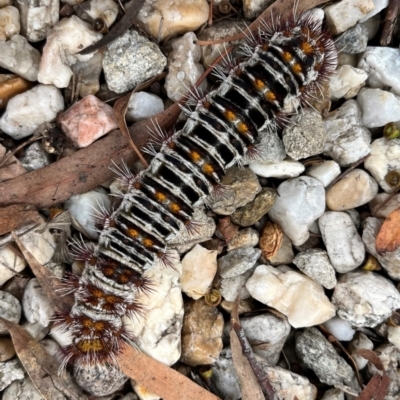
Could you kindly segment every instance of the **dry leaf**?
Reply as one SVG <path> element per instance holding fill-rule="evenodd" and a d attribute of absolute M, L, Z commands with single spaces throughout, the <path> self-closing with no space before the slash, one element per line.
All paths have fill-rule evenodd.
<path fill-rule="evenodd" d="M 19 229 L 25 226 L 33 227 L 41 223 L 41 219 L 39 214 L 33 206 L 26 204 L 17 204 L 0 208 L 0 235 L 6 234 L 11 231 Z"/>
<path fill-rule="evenodd" d="M 259 246 L 262 251 L 263 256 L 267 259 L 271 259 L 276 255 L 279 250 L 281 246 L 283 237 L 283 233 L 280 227 L 277 223 L 267 222 L 262 231 L 259 242 Z"/>
<path fill-rule="evenodd" d="M 390 213 L 384 222 L 376 238 L 376 251 L 379 253 L 388 252 L 392 252 L 396 250 L 400 245 L 400 208 Z"/>
<path fill-rule="evenodd" d="M 185 376 L 148 356 L 142 353 L 138 350 L 129 346 L 125 346 L 122 354 L 119 360 L 119 365 L 122 372 L 134 380 L 138 384 L 146 388 L 149 392 L 154 393 L 166 400 L 222 400 L 196 384 Z"/>
<path fill-rule="evenodd" d="M 6 320 L 0 317 L 1 322 L 4 324 L 10 333 L 15 349 L 19 358 L 34 384 L 45 400 L 52 400 L 64 397 L 73 400 L 83 400 L 87 398 L 73 381 L 69 374 L 65 371 L 60 375 L 58 374 L 60 363 L 48 354 L 44 348 L 23 328 L 17 324 Z"/>

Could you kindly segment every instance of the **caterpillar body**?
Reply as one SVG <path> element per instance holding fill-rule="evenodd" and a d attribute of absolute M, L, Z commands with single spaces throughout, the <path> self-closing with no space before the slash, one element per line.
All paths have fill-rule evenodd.
<path fill-rule="evenodd" d="M 319 24 L 309 15 L 275 24 L 271 27 L 266 26 L 243 48 L 250 58 L 232 67 L 220 87 L 200 99 L 181 130 L 165 141 L 148 168 L 135 177 L 126 172 L 124 176 L 127 189 L 118 208 L 109 215 L 104 215 L 102 229 L 98 243 L 93 249 L 86 246 L 76 248 L 76 257 L 86 263 L 82 277 L 76 278 L 71 284 L 75 292 L 75 304 L 70 313 L 58 316 L 58 320 L 72 336 L 72 342 L 64 348 L 64 363 L 74 362 L 92 365 L 116 360 L 124 343 L 132 340 L 121 318 L 143 311 L 135 299 L 138 291 L 155 290 L 142 273 L 153 265 L 157 259 L 167 265 L 171 262 L 167 244 L 183 229 L 191 230 L 196 229 L 192 219 L 195 208 L 219 193 L 221 180 L 226 170 L 257 150 L 257 143 L 277 127 L 279 120 L 289 113 L 295 112 L 301 104 L 307 104 L 309 98 L 336 67 L 336 55 L 333 43 L 327 34 L 322 33 Z"/>

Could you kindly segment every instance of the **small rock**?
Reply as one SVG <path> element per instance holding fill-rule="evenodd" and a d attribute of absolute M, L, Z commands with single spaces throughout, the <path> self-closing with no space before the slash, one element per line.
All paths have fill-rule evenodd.
<path fill-rule="evenodd" d="M 21 16 L 22 34 L 31 42 L 37 42 L 46 38 L 50 30 L 59 20 L 59 6 L 60 2 L 57 0 L 17 0 L 15 5 L 19 8 Z"/>
<path fill-rule="evenodd" d="M 238 296 L 240 296 L 240 299 L 244 300 L 250 297 L 249 293 L 245 286 L 246 283 L 253 273 L 256 266 L 253 267 L 239 275 L 234 276 L 229 278 L 225 278 L 221 279 L 220 286 L 220 290 L 219 288 L 220 293 L 226 301 L 233 302 L 237 300 Z"/>
<path fill-rule="evenodd" d="M 270 365 L 276 365 L 280 357 L 283 346 L 290 332 L 291 328 L 286 318 L 282 316 L 278 316 L 273 313 L 268 313 L 249 317 L 244 317 L 240 319 L 240 323 L 252 348 L 254 353 L 267 360 Z M 224 329 L 224 336 L 229 339 L 231 327 L 231 323 L 227 323 Z"/>
<path fill-rule="evenodd" d="M 29 44 L 25 37 L 18 35 L 14 35 L 8 42 L 0 42 L 0 51 L 2 55 L 0 59 L 0 66 L 8 70 L 29 81 L 36 81 L 38 78 L 38 71 L 41 58 L 40 52 Z"/>
<path fill-rule="evenodd" d="M 5 41 L 9 40 L 12 36 L 20 34 L 20 17 L 18 9 L 12 6 L 7 6 L 0 9 L 0 41 Z"/>
<path fill-rule="evenodd" d="M 95 227 L 96 223 L 96 217 L 95 219 L 96 212 L 93 210 L 99 209 L 99 207 L 104 207 L 107 211 L 111 206 L 111 201 L 105 191 L 100 189 L 98 190 L 94 190 L 78 195 L 73 195 L 64 205 L 64 209 L 69 211 L 72 218 L 72 225 L 81 232 L 91 239 L 97 239 L 99 235 Z"/>
<path fill-rule="evenodd" d="M 341 171 L 339 164 L 331 160 L 329 160 L 312 166 L 307 170 L 306 175 L 307 175 L 320 181 L 325 188 L 330 185 L 336 177 L 340 175 Z"/>
<path fill-rule="evenodd" d="M 284 232 L 292 241 L 294 245 L 301 245 L 309 238 L 309 228 L 312 223 L 323 214 L 325 207 L 325 191 L 321 183 L 317 180 L 313 178 L 303 176 L 301 177 L 285 181 L 277 187 L 278 196 L 274 205 L 268 214 L 272 221 L 278 223 Z"/>
<path fill-rule="evenodd" d="M 40 341 L 46 337 L 49 332 L 49 328 L 45 326 L 44 326 L 39 322 L 25 322 L 22 326 L 36 341 Z"/>
<path fill-rule="evenodd" d="M 363 369 L 368 363 L 368 360 L 363 357 L 355 354 L 357 350 L 362 349 L 373 350 L 374 346 L 372 341 L 362 332 L 357 332 L 356 337 L 348 344 L 347 349 L 349 353 L 352 357 L 356 363 L 359 370 Z"/>
<path fill-rule="evenodd" d="M 38 169 L 43 168 L 50 164 L 51 160 L 49 155 L 43 148 L 40 142 L 35 142 L 25 148 L 24 154 L 19 160 L 22 164 L 25 169 L 29 172 Z"/>
<path fill-rule="evenodd" d="M 365 251 L 363 243 L 351 218 L 346 212 L 335 212 L 327 211 L 319 220 L 319 225 L 324 242 L 332 265 L 337 272 L 344 273 L 352 270 L 361 265 L 364 260 L 365 255 Z"/>
<path fill-rule="evenodd" d="M 7 245 L 7 246 L 0 249 L 0 286 L 1 286 L 19 272 L 23 271 L 27 264 L 24 258 L 18 257 L 15 252 L 13 247 L 11 245 Z"/>
<path fill-rule="evenodd" d="M 146 310 L 145 318 L 135 319 L 124 318 L 127 328 L 137 339 L 135 342 L 142 352 L 169 366 L 177 362 L 181 355 L 181 334 L 183 315 L 184 314 L 181 290 L 179 282 L 182 271 L 182 266 L 178 261 L 170 268 L 166 268 L 158 263 L 150 269 L 144 272 L 144 276 L 150 280 L 154 287 L 154 291 L 151 296 L 141 293 L 137 296 L 137 300 Z M 179 259 L 177 253 L 175 258 Z"/>
<path fill-rule="evenodd" d="M 387 319 L 393 311 L 400 307 L 400 294 L 394 285 L 387 279 L 372 272 L 362 271 L 347 273 L 341 276 L 335 288 L 332 298 L 332 302 L 337 308 L 339 317 L 346 320 L 353 326 L 358 327 L 374 327 Z"/>
<path fill-rule="evenodd" d="M 291 240 L 289 238 L 287 235 L 283 234 L 281 244 L 277 254 L 268 260 L 272 266 L 276 266 L 293 263 L 292 262 L 294 258 L 294 254 Z"/>
<path fill-rule="evenodd" d="M 305 274 L 323 286 L 328 289 L 334 288 L 337 282 L 336 280 L 335 271 L 330 262 L 328 257 L 327 252 L 321 249 L 309 249 L 304 252 L 297 253 L 299 254 L 293 259 L 293 263 Z"/>
<path fill-rule="evenodd" d="M 254 200 L 242 207 L 236 210 L 231 216 L 232 222 L 238 225 L 243 227 L 247 227 L 252 225 L 261 219 L 271 208 L 275 202 L 277 195 L 276 190 L 269 188 L 264 188 L 255 198 Z"/>
<path fill-rule="evenodd" d="M 102 102 L 96 97 L 92 95 L 88 95 L 69 108 L 62 116 L 59 121 L 62 129 L 65 134 L 73 143 L 75 147 L 80 148 L 86 147 L 112 130 L 118 127 L 112 107 Z"/>
<path fill-rule="evenodd" d="M 349 65 L 353 67 L 357 67 L 358 59 L 357 60 L 357 55 L 353 54 L 347 54 L 343 52 L 337 55 L 338 61 L 338 66 L 347 65 Z"/>
<path fill-rule="evenodd" d="M 95 364 L 88 365 L 84 364 L 80 364 L 79 367 L 74 366 L 73 376 L 77 384 L 86 391 L 95 396 L 106 396 L 120 389 L 128 379 L 128 377 L 122 373 L 119 367 L 108 364 L 97 365 Z"/>
<path fill-rule="evenodd" d="M 392 344 L 399 350 L 400 350 L 400 326 L 393 326 L 389 325 L 387 328 L 388 338 L 387 336 L 388 341 Z"/>
<path fill-rule="evenodd" d="M 325 127 L 327 131 L 327 139 L 324 148 L 324 155 L 329 156 L 343 167 L 346 167 L 364 157 L 370 152 L 370 148 L 371 136 L 369 132 L 365 127 L 361 126 L 361 112 L 360 108 L 355 100 L 347 100 L 341 107 L 330 113 L 328 117 L 324 120 Z"/>
<path fill-rule="evenodd" d="M 10 385 L 14 381 L 24 379 L 24 369 L 21 365 L 19 359 L 15 359 L 4 362 L 0 362 L 0 391 L 2 391 Z M 9 400 L 15 400 L 17 397 L 9 397 Z M 5 394 L 4 392 L 2 398 L 5 399 Z"/>
<path fill-rule="evenodd" d="M 69 18 L 65 18 L 55 24 L 47 36 L 46 44 L 44 48 L 39 68 L 38 81 L 45 84 L 52 84 L 58 88 L 63 88 L 67 87 L 73 74 L 71 67 L 78 61 L 85 61 L 91 58 L 93 54 L 85 55 L 76 54 L 81 50 L 91 45 L 99 40 L 102 36 L 100 33 L 93 31 L 90 25 L 74 15 Z"/>
<path fill-rule="evenodd" d="M 217 235 L 227 243 L 229 243 L 237 233 L 240 227 L 234 224 L 233 224 L 229 216 L 227 216 L 218 219 L 218 228 Z"/>
<path fill-rule="evenodd" d="M 331 319 L 325 322 L 323 325 L 337 340 L 342 341 L 348 341 L 352 340 L 356 331 L 354 330 L 348 322 L 336 316 Z"/>
<path fill-rule="evenodd" d="M 164 111 L 164 105 L 162 99 L 156 95 L 145 92 L 136 92 L 131 95 L 129 102 L 126 114 L 126 120 L 130 122 L 138 121 L 152 117 L 155 115 Z"/>
<path fill-rule="evenodd" d="M 254 157 L 256 158 L 245 155 L 243 159 L 244 164 L 260 164 L 261 166 L 264 164 L 277 164 L 281 163 L 285 159 L 286 155 L 285 149 L 282 141 L 275 130 L 271 131 L 259 131 L 259 137 L 257 145 L 256 143 L 257 155 Z"/>
<path fill-rule="evenodd" d="M 243 13 L 245 18 L 248 19 L 254 19 L 258 17 L 266 8 L 274 2 L 274 0 L 244 0 L 243 3 Z"/>
<path fill-rule="evenodd" d="M 64 101 L 60 91 L 52 85 L 37 85 L 32 89 L 27 91 L 12 98 L 8 103 L 6 111 L 0 119 L 0 129 L 10 136 L 15 140 L 19 140 L 33 134 L 38 127 L 45 122 L 50 122 L 57 116 L 58 112 L 64 109 Z"/>
<path fill-rule="evenodd" d="M 356 24 L 356 25 L 347 30 L 337 39 L 335 41 L 335 46 L 338 52 L 343 51 L 349 54 L 356 54 L 361 53 L 365 51 L 367 47 L 368 37 L 368 31 L 366 27 L 362 24 Z"/>
<path fill-rule="evenodd" d="M 373 199 L 378 192 L 378 184 L 368 173 L 360 169 L 354 169 L 331 187 L 330 187 L 326 193 L 326 203 L 329 208 L 334 211 L 341 211 L 356 208 L 367 203 Z"/>
<path fill-rule="evenodd" d="M 199 300 L 190 302 L 185 305 L 185 315 L 182 328 L 182 355 L 180 360 L 185 363 L 192 366 L 212 364 L 217 360 L 223 348 L 222 337 L 224 322 L 222 314 L 215 307 L 207 305 L 204 300 Z"/>
<path fill-rule="evenodd" d="M 166 59 L 157 45 L 138 33 L 134 30 L 129 30 L 110 44 L 107 47 L 103 61 L 103 67 L 106 81 L 109 89 L 119 94 L 131 90 L 136 86 L 140 84 L 162 72 L 166 65 Z M 136 68 L 131 68 L 133 64 Z"/>
<path fill-rule="evenodd" d="M 377 218 L 381 218 L 385 219 L 391 212 L 399 208 L 400 208 L 400 193 L 394 196 L 384 205 L 377 211 L 375 212 L 380 205 L 391 195 L 387 193 L 378 193 L 369 203 L 369 207 L 371 214 Z"/>
<path fill-rule="evenodd" d="M 232 251 L 223 257 L 219 258 L 218 263 L 219 273 L 222 278 L 229 278 L 240 275 L 244 272 L 250 269 L 254 266 L 261 254 L 261 251 L 262 250 L 250 247 L 242 248 Z"/>
<path fill-rule="evenodd" d="M 0 362 L 4 362 L 9 360 L 16 354 L 15 349 L 12 340 L 8 338 L 2 337 L 4 338 L 0 338 Z"/>
<path fill-rule="evenodd" d="M 107 27 L 110 27 L 115 21 L 118 15 L 119 9 L 118 4 L 112 0 L 89 0 L 82 3 L 78 3 L 74 8 L 74 11 L 78 17 L 92 24 L 95 20 L 100 18 L 104 22 Z"/>
<path fill-rule="evenodd" d="M 131 380 L 132 386 L 135 392 L 133 399 L 128 398 L 127 400 L 162 400 L 159 396 L 153 393 L 150 393 L 145 386 L 138 384 L 133 380 Z M 121 399 L 119 400 L 124 400 L 122 399 Z"/>
<path fill-rule="evenodd" d="M 256 174 L 263 177 L 268 178 L 274 178 L 285 179 L 299 177 L 305 169 L 303 164 L 297 161 L 291 159 L 287 159 L 278 163 L 258 162 L 250 163 L 249 166 L 252 171 Z"/>
<path fill-rule="evenodd" d="M 358 0 L 342 0 L 334 4 L 330 5 L 325 8 L 325 14 L 328 27 L 336 34 L 342 33 L 354 25 L 360 20 L 366 16 L 370 11 L 374 9 L 374 4 L 372 0 L 366 0 L 361 2 Z"/>
<path fill-rule="evenodd" d="M 236 209 L 245 205 L 254 200 L 255 196 L 262 190 L 256 174 L 248 168 L 241 169 L 237 167 L 233 167 L 228 169 L 221 182 L 221 183 L 228 188 L 224 191 L 224 196 L 220 199 L 210 205 L 211 209 L 216 213 L 222 215 L 231 215 Z"/>
<path fill-rule="evenodd" d="M 254 303 L 255 303 L 253 299 L 249 298 L 248 299 L 240 300 L 239 304 L 238 313 L 240 315 L 254 311 L 255 309 Z M 235 301 L 232 301 L 223 300 L 220 304 L 221 309 L 225 311 L 230 314 L 232 313 L 236 306 Z"/>
<path fill-rule="evenodd" d="M 182 291 L 192 298 L 196 300 L 200 298 L 206 294 L 211 286 L 212 282 L 217 271 L 217 262 L 216 258 L 218 253 L 216 250 L 212 251 L 208 250 L 197 244 L 193 249 L 186 254 L 182 260 L 182 274 L 181 281 Z"/>
<path fill-rule="evenodd" d="M 303 332 L 299 332 L 296 336 L 296 354 L 304 365 L 314 371 L 320 381 L 331 386 L 338 385 L 342 385 L 353 386 L 353 380 L 355 375 L 352 369 L 343 358 L 339 356 L 331 343 L 315 328 L 306 328 Z"/>
<path fill-rule="evenodd" d="M 363 230 L 362 239 L 369 254 L 375 257 L 383 268 L 384 268 L 391 278 L 396 280 L 400 280 L 400 248 L 398 247 L 395 251 L 391 252 L 386 252 L 383 254 L 377 254 L 375 243 L 376 243 L 376 237 L 382 225 L 383 221 L 380 219 L 372 217 L 365 218 Z"/>
<path fill-rule="evenodd" d="M 323 151 L 326 135 L 326 131 L 323 124 L 321 114 L 311 109 L 304 109 L 302 113 L 299 113 L 283 131 L 283 141 L 287 155 L 291 157 L 292 159 L 297 160 L 319 154 Z"/>
<path fill-rule="evenodd" d="M 199 63 L 201 56 L 200 46 L 196 43 L 197 41 L 196 35 L 192 32 L 188 32 L 181 38 L 173 40 L 171 44 L 172 50 L 168 57 L 168 73 L 165 80 L 165 87 L 168 97 L 174 101 L 178 101 L 188 92 L 188 88 L 192 88 L 203 73 L 205 68 Z M 195 89 L 200 93 L 204 93 L 207 88 L 207 81 L 205 80 Z"/>
<path fill-rule="evenodd" d="M 365 160 L 364 165 L 365 167 L 377 181 L 381 188 L 387 193 L 391 193 L 394 189 L 393 187 L 389 186 L 385 180 L 385 176 L 391 171 L 396 170 L 400 170 L 400 139 L 387 140 L 384 138 L 375 139 L 371 146 L 371 155 Z"/>
<path fill-rule="evenodd" d="M 297 272 L 291 270 L 284 272 L 277 268 L 265 265 L 260 265 L 256 269 L 253 275 L 248 281 L 246 286 L 252 297 L 264 304 L 274 308 L 288 317 L 289 323 L 296 328 L 316 325 L 322 323 L 331 318 L 335 315 L 335 308 L 325 295 L 322 286 L 306 276 Z"/>
<path fill-rule="evenodd" d="M 372 88 L 378 88 L 382 89 L 389 86 L 394 94 L 400 95 L 400 78 L 397 72 L 400 61 L 400 50 L 395 48 L 385 47 L 368 47 L 362 56 L 357 66 L 368 74 L 368 85 Z"/>
<path fill-rule="evenodd" d="M 209 12 L 209 6 L 206 0 L 192 0 L 189 2 L 185 0 L 174 0 L 167 2 L 163 0 L 156 0 L 145 2 L 138 15 L 138 22 L 141 27 L 156 40 L 162 41 L 171 36 L 188 32 L 195 31 L 208 20 Z"/>
<path fill-rule="evenodd" d="M 334 389 L 327 390 L 321 400 L 345 400 L 344 392 L 342 390 L 334 388 Z"/>
<path fill-rule="evenodd" d="M 22 301 L 22 304 L 25 316 L 30 323 L 39 322 L 43 327 L 48 327 L 54 314 L 55 308 L 47 296 L 44 292 L 37 279 L 33 277 L 28 283 L 25 289 Z"/>
<path fill-rule="evenodd" d="M 227 251 L 229 252 L 236 249 L 244 247 L 255 247 L 258 243 L 259 239 L 259 235 L 257 231 L 255 229 L 251 228 L 245 228 L 247 229 L 240 230 L 237 233 L 228 244 L 227 247 Z"/>
<path fill-rule="evenodd" d="M 362 87 L 365 86 L 365 82 L 368 78 L 368 74 L 364 70 L 353 67 L 349 65 L 341 65 L 335 72 L 331 77 L 329 83 L 329 89 L 330 99 L 335 101 L 343 97 L 346 99 L 354 98 L 359 92 Z"/>
<path fill-rule="evenodd" d="M 82 61 L 77 60 L 74 67 L 75 74 L 80 78 L 79 92 L 79 96 L 82 98 L 89 95 L 95 95 L 99 91 L 100 87 L 100 75 L 102 71 L 103 53 L 101 52 L 96 52 L 90 59 Z"/>
<path fill-rule="evenodd" d="M 21 315 L 21 306 L 19 302 L 15 297 L 8 293 L 0 290 L 0 316 L 5 319 L 12 322 L 17 323 L 20 321 Z M 8 330 L 2 322 L 0 322 L 0 335 L 4 335 L 9 333 Z"/>
<path fill-rule="evenodd" d="M 360 22 L 364 22 L 371 19 L 371 17 L 375 16 L 375 15 L 380 13 L 380 11 L 381 11 L 388 6 L 389 2 L 389 0 L 372 0 L 374 4 L 374 9 L 370 11 L 367 15 L 360 20 Z"/>
<path fill-rule="evenodd" d="M 373 17 L 366 19 L 368 20 L 362 21 L 365 19 L 359 21 L 367 28 L 368 32 L 368 41 L 373 39 L 377 33 L 381 25 L 381 17 L 379 13 L 377 13 Z M 388 3 L 388 0 L 373 0 L 375 4 L 376 2 L 381 2 L 383 2 L 381 1 Z M 375 8 L 372 12 L 376 10 L 376 4 Z"/>

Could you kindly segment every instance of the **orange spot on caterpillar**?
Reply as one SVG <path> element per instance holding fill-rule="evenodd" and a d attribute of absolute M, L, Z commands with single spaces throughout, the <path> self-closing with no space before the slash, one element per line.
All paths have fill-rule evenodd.
<path fill-rule="evenodd" d="M 105 350 L 105 346 L 102 340 L 101 340 L 97 338 L 95 339 L 84 339 L 78 342 L 77 344 L 77 348 L 83 353 L 87 353 L 92 352 L 96 353 Z"/>
<path fill-rule="evenodd" d="M 181 210 L 180 206 L 176 203 L 171 203 L 169 207 L 170 210 L 174 213 L 178 213 L 180 210 L 181 212 Z"/>
<path fill-rule="evenodd" d="M 199 163 L 197 162 L 201 161 L 202 157 L 201 156 L 198 152 L 191 150 L 190 152 L 190 156 L 191 160 L 195 163 Z"/>
<path fill-rule="evenodd" d="M 225 110 L 224 113 L 223 113 L 226 119 L 231 122 L 235 120 L 237 118 L 236 114 L 232 111 L 228 110 Z"/>
<path fill-rule="evenodd" d="M 291 67 L 293 72 L 297 74 L 301 73 L 302 72 L 302 68 L 300 64 L 298 63 L 296 63 L 291 66 L 293 67 Z"/>
<path fill-rule="evenodd" d="M 127 235 L 131 238 L 137 238 L 139 235 L 138 231 L 132 228 L 126 230 Z"/>
<path fill-rule="evenodd" d="M 284 61 L 289 62 L 291 61 L 293 57 L 291 53 L 287 51 L 285 51 L 282 53 L 282 57 Z"/>
<path fill-rule="evenodd" d="M 154 244 L 154 243 L 151 239 L 147 238 L 144 238 L 142 242 L 145 247 L 147 248 L 151 248 Z"/>
<path fill-rule="evenodd" d="M 300 43 L 300 49 L 307 55 L 312 55 L 314 53 L 314 49 L 310 42 L 306 42 L 308 41 L 304 41 Z"/>
<path fill-rule="evenodd" d="M 265 99 L 270 102 L 272 102 L 276 100 L 276 96 L 275 93 L 269 90 L 265 95 Z"/>
<path fill-rule="evenodd" d="M 160 202 L 164 202 L 167 198 L 167 197 L 164 193 L 157 191 L 155 193 L 155 198 Z"/>
<path fill-rule="evenodd" d="M 260 91 L 264 89 L 265 88 L 265 84 L 262 80 L 258 79 L 255 79 L 254 83 L 253 84 L 256 89 Z"/>
<path fill-rule="evenodd" d="M 214 171 L 214 169 L 212 165 L 208 163 L 205 163 L 202 168 L 203 171 L 207 174 L 212 174 Z"/>
<path fill-rule="evenodd" d="M 243 122 L 239 122 L 239 124 L 237 126 L 238 131 L 241 133 L 247 133 L 249 130 L 248 125 Z"/>

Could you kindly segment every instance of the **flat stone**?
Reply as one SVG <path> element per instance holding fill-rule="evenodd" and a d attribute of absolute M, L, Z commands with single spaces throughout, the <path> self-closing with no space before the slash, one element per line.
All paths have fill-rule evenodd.
<path fill-rule="evenodd" d="M 254 247 L 258 244 L 259 238 L 259 234 L 255 229 L 251 228 L 247 228 L 238 231 L 234 237 L 230 240 L 227 246 L 227 251 L 229 252 L 236 249 L 244 247 Z"/>
<path fill-rule="evenodd" d="M 332 160 L 329 160 L 312 166 L 306 171 L 306 175 L 319 180 L 322 184 L 325 187 L 329 186 L 332 181 L 338 176 L 340 175 L 341 171 L 339 164 Z"/>
<path fill-rule="evenodd" d="M 350 65 L 341 65 L 335 72 L 331 77 L 329 83 L 329 95 L 331 100 L 338 100 L 342 98 L 349 99 L 355 97 L 364 86 L 367 79 L 368 75 L 363 69 L 355 68 Z"/>
<path fill-rule="evenodd" d="M 291 159 L 287 159 L 277 163 L 265 162 L 253 162 L 249 164 L 250 169 L 256 174 L 263 177 L 268 178 L 277 178 L 281 179 L 294 178 L 299 176 L 305 169 L 303 164 L 297 161 Z"/>
<path fill-rule="evenodd" d="M 254 266 L 261 254 L 261 250 L 256 248 L 248 247 L 233 250 L 226 255 L 219 258 L 218 263 L 219 273 L 222 278 L 230 278 L 235 276 L 240 275 L 244 272 L 250 269 Z"/>
<path fill-rule="evenodd" d="M 338 52 L 342 51 L 351 54 L 356 54 L 361 53 L 365 51 L 367 47 L 368 37 L 368 30 L 364 25 L 360 24 L 356 24 L 356 25 L 345 31 L 339 38 L 335 40 L 335 46 Z"/>
<path fill-rule="evenodd" d="M 0 249 L 0 286 L 1 286 L 19 272 L 23 271 L 27 264 L 24 258 L 18 257 L 14 250 L 12 246 L 8 245 Z"/>

